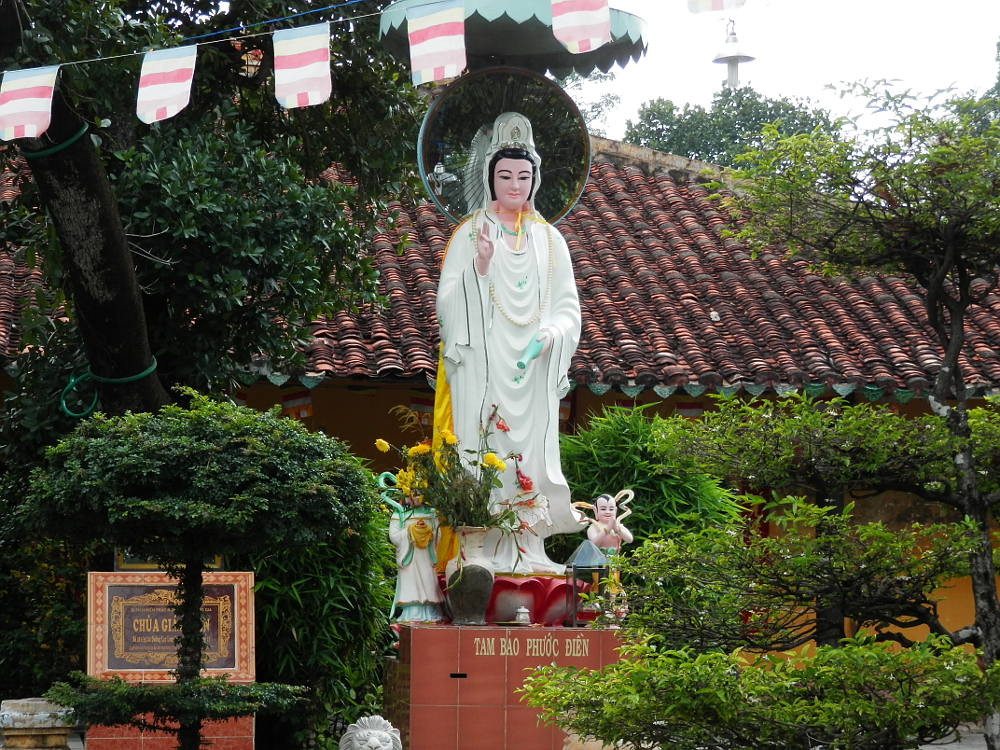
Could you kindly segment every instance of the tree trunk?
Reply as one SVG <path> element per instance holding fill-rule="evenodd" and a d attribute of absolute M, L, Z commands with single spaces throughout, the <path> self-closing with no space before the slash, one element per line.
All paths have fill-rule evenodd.
<path fill-rule="evenodd" d="M 203 578 L 204 562 L 200 559 L 189 559 L 179 571 L 177 591 L 177 603 L 175 608 L 181 633 L 177 649 L 178 663 L 175 673 L 177 683 L 179 687 L 200 677 L 203 665 L 204 643 L 202 616 L 202 605 L 204 598 Z M 187 720 L 182 719 L 178 731 L 178 750 L 199 750 L 201 745 L 201 731 L 202 723 L 201 719 Z"/>
<path fill-rule="evenodd" d="M 1000 656 L 1000 600 L 998 596 L 990 535 L 988 503 L 980 490 L 971 447 L 971 430 L 968 420 L 967 405 L 968 391 L 957 359 L 965 340 L 964 321 L 967 305 L 958 310 L 952 310 L 949 329 L 942 326 L 937 330 L 945 348 L 945 356 L 932 393 L 928 397 L 929 405 L 934 413 L 944 417 L 950 434 L 959 446 L 953 458 L 956 471 L 955 495 L 963 511 L 976 525 L 979 537 L 977 546 L 970 556 L 970 574 L 975 607 L 975 625 L 980 635 L 985 665 L 990 667 Z M 989 750 L 1000 750 L 1000 712 L 996 711 L 985 720 L 984 734 Z M 955 407 L 948 407 L 947 401 L 949 386 L 955 391 Z"/>
<path fill-rule="evenodd" d="M 988 666 L 994 664 L 1000 656 L 1000 604 L 996 584 L 996 573 L 993 563 L 989 516 L 985 501 L 975 484 L 975 479 L 962 476 L 967 472 L 959 471 L 959 485 L 973 485 L 962 488 L 962 494 L 968 498 L 963 512 L 976 523 L 978 534 L 978 544 L 970 556 L 970 572 L 975 608 L 975 624 L 981 638 L 984 662 Z M 985 720 L 984 734 L 989 750 L 1000 750 L 1000 712 L 995 712 Z M 956 456 L 956 464 L 962 456 L 971 463 L 971 451 L 964 451 Z"/>
<path fill-rule="evenodd" d="M 73 303 L 72 311 L 77 320 L 92 373 L 103 378 L 130 379 L 146 371 L 152 363 L 139 286 L 118 209 L 104 165 L 88 134 L 73 140 L 85 123 L 58 90 L 53 98 L 50 128 L 40 137 L 15 140 L 16 146 L 28 160 L 42 201 L 50 216 L 59 239 Z M 127 383 L 97 383 L 104 413 L 155 411 L 172 400 L 155 373 Z M 15 58 L 21 44 L 21 34 L 32 23 L 21 0 L 0 0 L 0 58 Z M 69 144 L 49 155 L 31 157 L 33 152 L 44 152 Z"/>
<path fill-rule="evenodd" d="M 50 155 L 33 158 L 30 153 L 52 147 L 41 139 L 22 139 L 18 144 L 28 159 L 43 202 L 51 217 L 60 241 L 76 317 L 92 372 L 101 378 L 128 379 L 146 371 L 152 363 L 139 287 L 115 198 L 98 153 L 88 136 L 84 135 L 62 150 Z M 154 371 L 146 377 L 126 383 L 97 383 L 103 411 L 113 415 L 157 410 L 171 400 Z M 84 123 L 58 94 L 53 101 L 53 120 L 45 139 L 60 144 L 70 140 Z"/>
<path fill-rule="evenodd" d="M 839 606 L 832 603 L 826 606 L 817 606 L 815 614 L 816 620 L 815 628 L 816 634 L 815 638 L 817 646 L 839 647 L 846 636 L 843 609 Z M 843 511 L 843 496 L 832 495 L 825 489 L 820 489 L 819 494 L 819 505 L 826 508 L 830 508 L 837 512 Z M 829 529 L 822 526 L 816 529 L 818 534 L 823 533 L 830 534 Z M 831 550 L 828 555 L 833 558 L 834 554 Z"/>

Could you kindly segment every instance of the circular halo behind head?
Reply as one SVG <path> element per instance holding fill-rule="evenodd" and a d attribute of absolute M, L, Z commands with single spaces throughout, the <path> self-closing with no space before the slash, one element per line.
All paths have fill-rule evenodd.
<path fill-rule="evenodd" d="M 554 224 L 569 211 L 581 195 L 586 183 L 590 162 L 590 144 L 585 125 L 577 107 L 565 92 L 551 80 L 537 74 L 512 68 L 490 68 L 465 75 L 446 88 L 433 103 L 422 124 L 418 145 L 418 161 L 421 177 L 431 198 L 452 222 L 457 223 L 489 202 L 487 166 L 492 154 L 506 143 L 515 144 L 536 158 L 536 177 L 532 192 L 534 207 L 546 220 Z M 544 188 L 537 190 L 543 176 Z"/>

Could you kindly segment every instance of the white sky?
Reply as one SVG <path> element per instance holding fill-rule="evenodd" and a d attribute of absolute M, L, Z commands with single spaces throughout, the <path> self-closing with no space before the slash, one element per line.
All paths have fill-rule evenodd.
<path fill-rule="evenodd" d="M 739 66 L 740 81 L 767 96 L 807 97 L 838 115 L 858 114 L 861 105 L 843 100 L 824 86 L 865 79 L 900 79 L 898 86 L 926 94 L 952 86 L 962 92 L 983 92 L 997 80 L 996 52 L 1000 34 L 1000 0 L 750 0 L 738 11 L 691 14 L 687 9 L 687 0 L 610 0 L 611 6 L 637 15 L 647 21 L 649 46 L 647 56 L 619 71 L 613 88 L 621 97 L 621 106 L 606 122 L 607 137 L 621 139 L 628 119 L 635 120 L 641 104 L 663 96 L 679 106 L 688 103 L 707 106 L 726 78 L 726 65 L 712 63 L 712 58 L 724 47 L 727 19 L 733 18 L 740 45 L 757 59 Z M 585 98 L 593 98 L 603 90 L 595 86 L 584 89 Z"/>

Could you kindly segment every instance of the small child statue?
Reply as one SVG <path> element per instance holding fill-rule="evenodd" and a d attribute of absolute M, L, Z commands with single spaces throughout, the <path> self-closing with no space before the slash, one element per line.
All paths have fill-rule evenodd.
<path fill-rule="evenodd" d="M 396 549 L 397 578 L 391 618 L 398 622 L 438 622 L 442 620 L 441 603 L 444 599 L 435 570 L 435 545 L 439 524 L 436 512 L 431 508 L 420 505 L 405 507 L 393 500 L 394 478 L 390 472 L 384 472 L 379 479 L 379 485 L 383 487 L 382 498 L 392 509 L 389 524 L 389 537 Z"/>
<path fill-rule="evenodd" d="M 588 538 L 607 555 L 619 555 L 622 543 L 627 544 L 633 542 L 633 535 L 620 522 L 633 512 L 627 505 L 634 497 L 634 492 L 630 489 L 625 489 L 613 496 L 609 494 L 601 494 L 590 503 L 582 502 L 572 503 L 576 507 L 592 510 L 595 517 L 587 520 L 589 524 L 588 531 Z M 624 512 L 618 516 L 618 508 L 623 508 Z"/>

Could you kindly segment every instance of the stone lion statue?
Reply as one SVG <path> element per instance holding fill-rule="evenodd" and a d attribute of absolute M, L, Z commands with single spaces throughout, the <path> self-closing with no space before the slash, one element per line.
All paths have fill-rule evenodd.
<path fill-rule="evenodd" d="M 370 716 L 359 719 L 357 723 L 350 724 L 340 740 L 339 745 L 340 750 L 403 750 L 399 730 L 393 727 L 387 720 L 380 716 Z"/>

